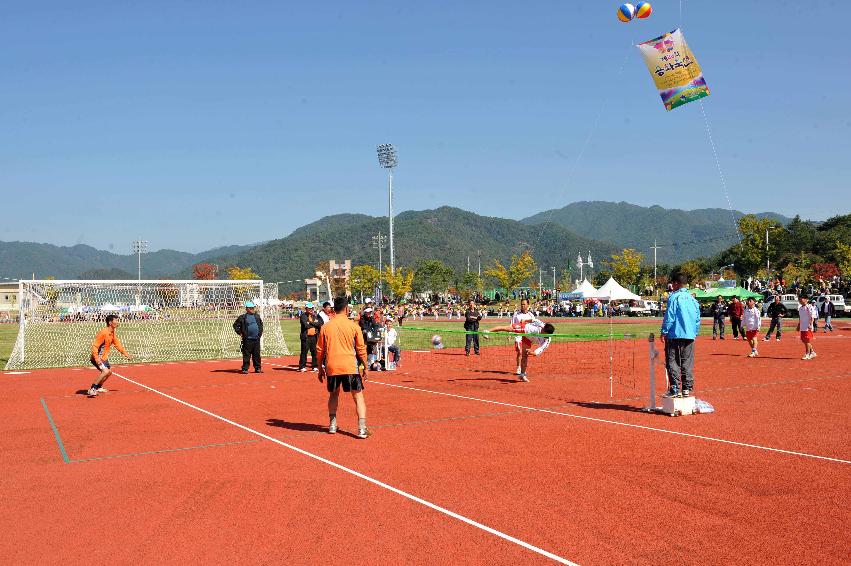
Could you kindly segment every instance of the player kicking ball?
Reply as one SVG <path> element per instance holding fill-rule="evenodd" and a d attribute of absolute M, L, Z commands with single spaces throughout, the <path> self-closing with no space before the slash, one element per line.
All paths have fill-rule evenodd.
<path fill-rule="evenodd" d="M 508 332 L 518 334 L 524 334 L 521 340 L 516 345 L 520 362 L 518 377 L 523 382 L 528 382 L 527 372 L 528 356 L 530 352 L 535 356 L 539 356 L 547 349 L 551 342 L 550 336 L 555 332 L 554 326 L 549 323 L 544 323 L 536 319 L 503 326 L 498 326 L 485 331 L 486 332 Z M 533 344 L 537 344 L 536 349 L 532 349 Z"/>
<path fill-rule="evenodd" d="M 109 391 L 102 385 L 112 374 L 111 366 L 107 358 L 112 345 L 129 360 L 131 357 L 124 348 L 117 336 L 115 331 L 119 324 L 117 315 L 108 315 L 105 320 L 106 324 L 105 328 L 98 332 L 91 348 L 91 363 L 101 372 L 99 378 L 93 383 L 88 391 L 88 397 L 94 397 L 101 393 Z"/>

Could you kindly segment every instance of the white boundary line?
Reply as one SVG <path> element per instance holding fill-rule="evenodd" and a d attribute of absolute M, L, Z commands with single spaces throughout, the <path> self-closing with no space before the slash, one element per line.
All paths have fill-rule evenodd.
<path fill-rule="evenodd" d="M 445 396 L 515 408 L 596 422 L 640 429 L 715 442 L 768 451 L 846 464 L 851 464 L 851 461 L 842 459 L 763 446 L 718 438 L 630 423 L 574 414 L 558 411 L 515 404 L 444 392 L 436 391 L 370 380 L 369 383 Z"/>
<path fill-rule="evenodd" d="M 385 489 L 439 512 L 536 553 L 560 563 L 571 566 L 578 566 L 577 564 L 545 550 L 461 515 L 378 480 L 337 463 L 260 432 L 155 389 L 144 384 L 117 373 L 112 373 L 117 377 L 202 413 L 308 457 L 333 467 Z"/>

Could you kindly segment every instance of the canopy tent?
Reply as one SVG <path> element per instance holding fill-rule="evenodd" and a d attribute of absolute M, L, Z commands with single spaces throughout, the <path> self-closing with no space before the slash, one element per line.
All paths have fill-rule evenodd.
<path fill-rule="evenodd" d="M 742 299 L 752 298 L 760 300 L 764 297 L 761 294 L 750 291 L 742 287 L 714 287 L 707 290 L 696 289 L 689 289 L 689 293 L 693 294 L 697 300 L 705 300 L 714 299 L 720 296 L 725 299 L 729 299 L 733 297 L 738 297 Z"/>
<path fill-rule="evenodd" d="M 585 278 L 582 283 L 573 291 L 576 293 L 582 293 L 584 297 L 589 297 L 594 295 L 597 291 L 591 283 Z"/>
<path fill-rule="evenodd" d="M 152 312 L 154 309 L 149 306 L 145 305 L 131 305 L 129 308 L 129 312 L 133 313 L 140 312 Z"/>
<path fill-rule="evenodd" d="M 98 309 L 102 312 L 116 312 L 120 310 L 120 307 L 114 305 L 109 303 L 107 303 L 103 305 Z"/>
<path fill-rule="evenodd" d="M 624 288 L 612 278 L 610 277 L 608 281 L 594 293 L 591 295 L 586 295 L 586 298 L 595 298 L 601 300 L 617 301 L 624 300 L 640 300 L 641 297 Z"/>

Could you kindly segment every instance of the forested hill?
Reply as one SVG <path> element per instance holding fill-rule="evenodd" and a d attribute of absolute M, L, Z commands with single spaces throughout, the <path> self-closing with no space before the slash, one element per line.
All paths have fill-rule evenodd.
<path fill-rule="evenodd" d="M 726 209 L 703 209 L 688 211 L 676 209 L 667 209 L 660 206 L 643 207 L 623 202 L 584 201 L 570 204 L 562 208 L 545 211 L 521 220 L 524 224 L 555 223 L 588 238 L 610 242 L 620 248 L 634 248 L 648 256 L 655 237 L 660 247 L 657 260 L 662 263 L 675 264 L 689 259 L 712 256 L 726 249 L 737 239 L 733 218 L 739 219 L 744 213 L 733 210 L 733 215 Z M 787 225 L 791 219 L 775 213 L 768 212 L 755 215 L 773 219 Z"/>
<path fill-rule="evenodd" d="M 556 267 L 559 278 L 569 259 L 573 263 L 579 252 L 600 259 L 607 258 L 618 249 L 614 245 L 582 237 L 558 225 L 527 225 L 515 220 L 482 216 L 455 208 L 445 206 L 434 210 L 403 212 L 394 219 L 394 247 L 397 266 L 414 266 L 418 260 L 438 259 L 456 270 L 466 270 L 468 257 L 471 270 L 477 270 L 480 256 L 483 270 L 495 258 L 507 264 L 512 255 L 530 249 L 544 272 L 544 279 L 552 281 L 552 266 Z M 354 264 L 378 264 L 378 250 L 372 246 L 373 237 L 380 231 L 384 236 L 388 229 L 387 217 L 374 217 L 347 214 L 327 217 L 297 230 L 285 238 L 274 240 L 243 253 L 210 259 L 214 264 L 250 267 L 268 281 L 285 281 L 310 277 L 320 259 L 351 259 Z M 299 288 L 292 285 L 281 287 L 282 291 Z M 383 251 L 385 264 L 389 251 L 389 245 Z"/>

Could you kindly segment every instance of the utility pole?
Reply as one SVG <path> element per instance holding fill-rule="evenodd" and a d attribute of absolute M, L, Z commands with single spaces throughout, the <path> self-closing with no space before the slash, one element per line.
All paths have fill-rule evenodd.
<path fill-rule="evenodd" d="M 767 227 L 765 232 L 766 238 L 766 279 L 768 280 L 770 277 L 770 268 L 769 245 L 769 230 Z"/>
<path fill-rule="evenodd" d="M 470 257 L 468 254 L 467 259 L 467 267 L 466 272 L 469 273 L 470 271 Z"/>
<path fill-rule="evenodd" d="M 382 144 L 376 147 L 380 166 L 388 170 L 388 206 L 389 228 L 390 260 L 391 269 L 395 274 L 395 265 L 393 231 L 392 183 L 393 173 L 393 169 L 398 163 L 397 155 L 395 147 L 391 144 Z"/>
<path fill-rule="evenodd" d="M 653 249 L 654 257 L 654 279 L 653 283 L 654 289 L 656 288 L 657 274 L 657 251 L 658 247 L 656 239 L 654 237 L 654 244 L 651 249 Z"/>
<path fill-rule="evenodd" d="M 539 269 L 539 294 L 542 293 L 542 275 L 543 271 L 540 267 Z"/>
<path fill-rule="evenodd" d="M 555 296 L 556 290 L 556 267 L 554 266 L 552 267 L 553 275 L 553 292 Z"/>
<path fill-rule="evenodd" d="M 481 250 L 477 250 L 478 264 L 478 276 L 481 277 Z"/>

